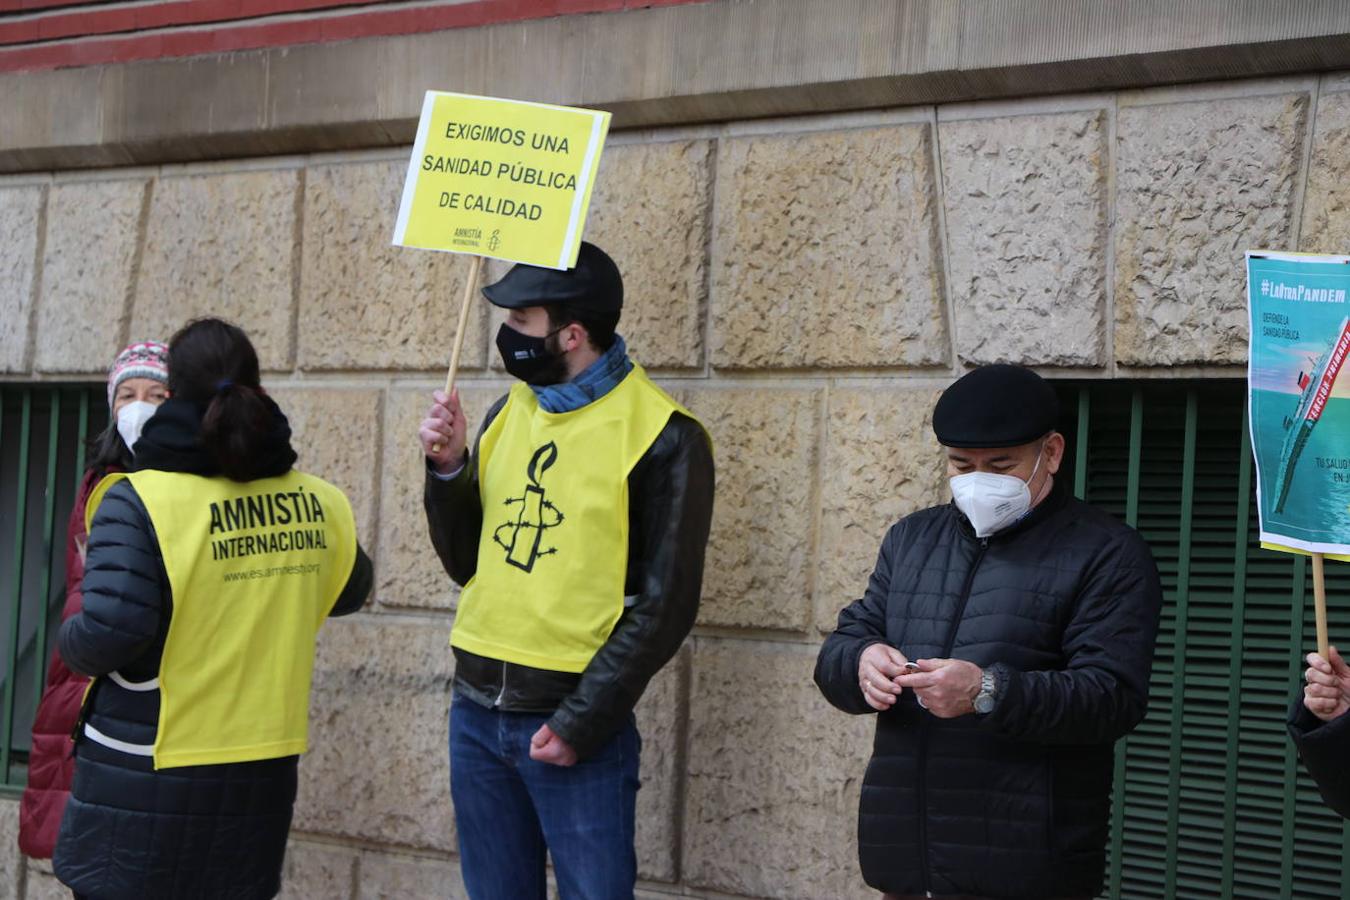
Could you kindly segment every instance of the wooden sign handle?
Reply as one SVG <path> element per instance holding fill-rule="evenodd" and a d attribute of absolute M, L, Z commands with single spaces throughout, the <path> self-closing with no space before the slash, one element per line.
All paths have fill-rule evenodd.
<path fill-rule="evenodd" d="M 473 298 L 480 274 L 483 257 L 475 255 L 472 259 L 470 270 L 465 283 L 458 325 L 446 381 L 445 392 L 447 397 L 452 393 L 456 378 Z M 433 446 L 433 453 L 439 453 L 442 446 L 438 443 Z"/>
<path fill-rule="evenodd" d="M 1315 609 L 1318 650 L 1323 659 L 1327 659 L 1329 655 L 1329 642 L 1327 618 L 1324 567 L 1324 556 L 1321 552 L 1312 554 Z"/>

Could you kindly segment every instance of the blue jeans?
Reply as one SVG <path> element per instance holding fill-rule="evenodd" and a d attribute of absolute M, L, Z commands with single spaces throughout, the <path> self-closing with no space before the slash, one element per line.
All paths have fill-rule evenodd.
<path fill-rule="evenodd" d="M 561 900 L 633 900 L 636 877 L 634 830 L 641 740 L 633 719 L 593 755 L 568 768 L 537 762 L 529 758 L 530 739 L 550 716 L 490 710 L 456 694 L 452 701 L 450 719 L 451 787 L 464 882 L 471 900 L 546 900 L 545 857 L 551 855 Z"/>

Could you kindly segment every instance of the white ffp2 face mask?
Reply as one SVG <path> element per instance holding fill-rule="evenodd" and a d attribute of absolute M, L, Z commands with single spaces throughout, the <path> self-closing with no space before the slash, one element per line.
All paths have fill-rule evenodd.
<path fill-rule="evenodd" d="M 157 405 L 144 401 L 137 400 L 126 404 L 117 412 L 117 429 L 128 449 L 134 453 L 134 447 L 140 436 L 146 422 L 153 416 L 157 409 Z"/>
<path fill-rule="evenodd" d="M 955 504 L 971 523 L 977 537 L 983 538 L 998 532 L 1020 520 L 1032 508 L 1029 484 L 1038 470 L 1041 457 L 1040 452 L 1028 482 L 1016 476 L 981 472 L 973 472 L 950 477 L 950 484 Z"/>

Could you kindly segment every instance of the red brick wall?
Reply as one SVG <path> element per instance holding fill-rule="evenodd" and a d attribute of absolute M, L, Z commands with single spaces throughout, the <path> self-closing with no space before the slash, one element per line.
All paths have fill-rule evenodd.
<path fill-rule="evenodd" d="M 0 71 L 46 69 L 224 52 L 274 46 L 344 40 L 370 36 L 417 33 L 579 13 L 593 13 L 695 2 L 707 0 L 469 0 L 465 2 L 410 3 L 405 0 L 168 0 L 152 3 L 128 3 L 103 0 L 0 0 Z"/>

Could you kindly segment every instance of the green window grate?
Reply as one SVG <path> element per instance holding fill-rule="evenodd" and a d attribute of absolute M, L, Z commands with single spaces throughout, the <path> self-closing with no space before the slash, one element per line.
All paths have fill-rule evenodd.
<path fill-rule="evenodd" d="M 43 685 L 46 666 L 54 645 L 64 599 L 65 529 L 83 471 L 87 438 L 99 432 L 107 423 L 106 393 L 104 386 L 56 385 L 33 386 L 0 384 L 0 679 L 0 789 L 23 787 L 33 718 Z"/>
<path fill-rule="evenodd" d="M 1153 671 L 1149 714 L 1143 724 L 1118 748 L 1106 897 L 1350 898 L 1350 828 L 1325 807 L 1298 760 L 1285 729 L 1286 710 L 1302 684 L 1302 654 L 1315 647 L 1310 566 L 1305 558 L 1260 549 L 1253 468 L 1244 418 L 1246 384 L 1240 381 L 1061 383 L 1071 454 L 1064 469 L 1078 495 L 1137 526 L 1154 549 L 1166 597 Z M 1350 644 L 1350 565 L 1329 563 L 1327 573 L 1332 640 Z"/>

